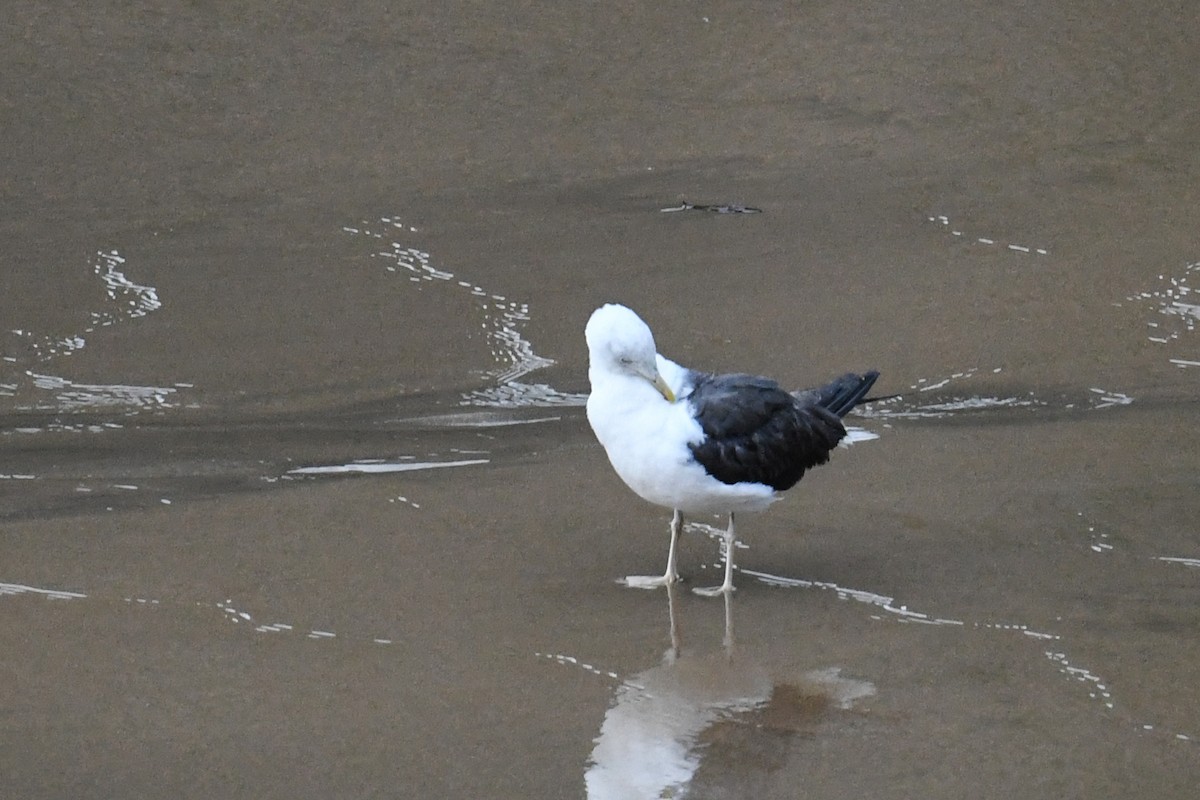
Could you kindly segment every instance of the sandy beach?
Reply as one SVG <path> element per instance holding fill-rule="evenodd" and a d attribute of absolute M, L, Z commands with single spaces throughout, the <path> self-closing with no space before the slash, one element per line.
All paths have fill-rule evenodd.
<path fill-rule="evenodd" d="M 1194 47 L 1200 12 L 1180 4 L 832 3 L 673 3 L 547 7 L 528 3 L 298 4 L 14 4 L 0 42 L 0 135 L 5 144 L 0 307 L 0 796 L 17 798 L 857 798 L 1194 797 L 1200 777 L 1200 449 L 1196 427 L 1200 373 L 1200 51 Z M 727 603 L 689 592 L 720 577 L 715 518 L 695 518 L 683 538 L 679 592 L 630 590 L 619 578 L 662 569 L 670 512 L 641 501 L 617 479 L 585 421 L 587 315 L 609 300 L 638 309 L 665 355 L 697 369 L 762 373 L 798 389 L 849 370 L 880 369 L 879 402 L 846 419 L 862 435 L 765 513 L 739 517 L 738 589 Z M 762 213 L 668 212 L 685 204 L 750 206 Z"/>

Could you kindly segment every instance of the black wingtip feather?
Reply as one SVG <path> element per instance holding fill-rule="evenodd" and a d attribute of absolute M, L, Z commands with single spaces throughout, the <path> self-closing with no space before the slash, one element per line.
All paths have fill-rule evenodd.
<path fill-rule="evenodd" d="M 706 438 L 688 445 L 695 459 L 711 476 L 724 483 L 757 482 L 781 491 L 790 488 L 811 468 L 827 462 L 831 451 L 847 433 L 840 419 L 863 400 L 879 376 L 877 370 L 860 374 L 848 373 L 823 386 L 790 394 L 770 380 L 750 375 L 699 375 L 688 399 Z"/>
<path fill-rule="evenodd" d="M 848 373 L 817 389 L 817 404 L 836 414 L 839 418 L 843 417 L 857 405 L 861 403 L 880 375 L 879 371 L 871 370 L 862 374 Z"/>

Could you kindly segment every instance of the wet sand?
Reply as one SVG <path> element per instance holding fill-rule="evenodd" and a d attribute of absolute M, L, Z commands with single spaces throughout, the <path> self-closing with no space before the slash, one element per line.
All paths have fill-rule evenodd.
<path fill-rule="evenodd" d="M 1196 11 L 1078 3 L 863 6 L 834 2 L 792 11 L 748 4 L 608 5 L 587 10 L 472 4 L 265 11 L 18 4 L 0 47 L 6 248 L 0 298 L 0 795 L 18 797 L 660 797 L 1193 797 L 1200 777 L 1200 542 L 1196 535 L 1200 279 Z M 850 420 L 879 438 L 839 451 L 775 507 L 740 524 L 738 590 L 730 602 L 622 588 L 618 577 L 662 568 L 669 512 L 645 505 L 618 482 L 584 420 L 586 315 L 607 299 L 638 308 L 671 358 L 699 368 L 758 371 L 799 387 L 847 369 L 880 368 L 879 392 L 901 395 Z M 684 538 L 681 567 L 694 586 L 716 577 L 717 548 L 700 518 Z M 662 213 L 682 201 L 754 205 L 763 214 Z"/>

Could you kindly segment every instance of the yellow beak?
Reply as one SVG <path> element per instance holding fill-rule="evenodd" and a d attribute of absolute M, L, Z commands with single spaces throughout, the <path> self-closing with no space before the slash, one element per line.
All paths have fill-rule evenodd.
<path fill-rule="evenodd" d="M 660 374 L 656 373 L 654 377 L 654 385 L 669 403 L 674 403 L 676 400 L 675 394 Z"/>

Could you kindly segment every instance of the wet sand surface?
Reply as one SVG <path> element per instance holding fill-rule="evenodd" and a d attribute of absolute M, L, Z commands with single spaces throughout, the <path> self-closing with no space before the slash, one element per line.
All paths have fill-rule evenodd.
<path fill-rule="evenodd" d="M 604 4 L 586 9 L 479 3 L 203 9 L 189 4 L 15 4 L 0 42 L 5 250 L 0 282 L 0 792 L 4 797 L 761 797 L 1194 797 L 1200 778 L 1200 450 L 1197 446 L 1200 296 L 1200 59 L 1197 11 L 1183 4 L 971 3 L 812 3 L 788 11 L 751 3 Z M 696 519 L 683 538 L 680 592 L 627 590 L 617 579 L 662 568 L 669 516 L 621 486 L 584 419 L 586 315 L 609 299 L 633 305 L 652 325 L 662 352 L 696 368 L 756 371 L 800 387 L 848 369 L 880 368 L 879 393 L 901 395 L 849 419 L 876 438 L 839 451 L 770 511 L 741 521 L 738 590 L 727 604 L 688 592 L 717 577 L 716 519 Z M 760 214 L 663 213 L 682 203 L 752 205 Z"/>

